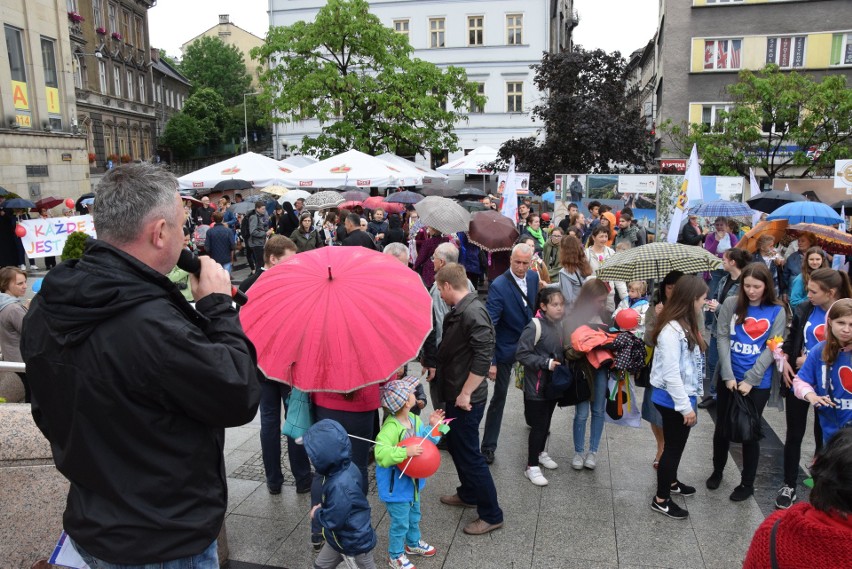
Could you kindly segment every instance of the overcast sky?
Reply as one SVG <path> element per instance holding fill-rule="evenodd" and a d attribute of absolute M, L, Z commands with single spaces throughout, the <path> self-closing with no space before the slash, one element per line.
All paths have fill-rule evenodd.
<path fill-rule="evenodd" d="M 218 14 L 229 14 L 232 23 L 260 37 L 264 37 L 268 26 L 268 0 L 159 0 L 156 6 L 149 10 L 150 40 L 153 47 L 164 49 L 169 55 L 180 56 L 180 45 L 193 37 L 218 24 Z M 586 48 L 601 48 L 607 51 L 619 50 L 626 58 L 633 51 L 646 45 L 656 31 L 659 0 L 575 0 L 575 6 L 580 16 L 580 24 L 575 31 L 575 42 Z"/>

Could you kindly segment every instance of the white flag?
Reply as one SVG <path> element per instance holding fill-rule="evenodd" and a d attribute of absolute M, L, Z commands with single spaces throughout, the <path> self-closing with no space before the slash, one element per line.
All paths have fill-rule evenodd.
<path fill-rule="evenodd" d="M 506 184 L 503 192 L 502 199 L 501 214 L 512 220 L 516 224 L 518 223 L 517 214 L 518 201 L 517 198 L 517 182 L 515 174 L 515 157 L 512 156 L 506 178 Z"/>
<path fill-rule="evenodd" d="M 832 268 L 836 270 L 841 270 L 846 262 L 846 256 L 841 254 L 835 254 L 833 258 Z M 845 206 L 842 206 L 841 211 L 841 216 L 843 221 L 839 224 L 838 229 L 843 232 L 846 232 L 847 228 L 846 218 L 845 213 Z"/>
<path fill-rule="evenodd" d="M 785 186 L 784 191 L 786 192 L 790 192 L 789 184 L 785 184 Z"/>
<path fill-rule="evenodd" d="M 755 177 L 753 168 L 750 168 L 750 197 L 752 198 L 758 195 L 761 191 Z M 752 227 L 754 227 L 760 220 L 762 213 L 758 211 L 753 210 L 752 221 Z"/>
<path fill-rule="evenodd" d="M 703 199 L 703 193 L 701 180 L 697 146 L 694 145 L 687 163 L 685 176 L 678 195 L 671 218 L 667 236 L 668 243 L 676 243 L 682 225 L 687 218 L 687 211 L 690 206 Z"/>

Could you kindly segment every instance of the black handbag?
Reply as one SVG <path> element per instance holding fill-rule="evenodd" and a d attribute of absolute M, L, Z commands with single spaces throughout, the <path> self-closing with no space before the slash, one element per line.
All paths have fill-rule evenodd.
<path fill-rule="evenodd" d="M 567 360 L 564 365 L 570 372 L 573 380 L 558 402 L 558 407 L 574 406 L 591 398 L 591 379 L 587 373 L 584 365 L 581 360 Z"/>
<path fill-rule="evenodd" d="M 725 437 L 731 442 L 738 443 L 749 443 L 759 441 L 762 437 L 761 418 L 752 399 L 743 395 L 735 389 L 731 394 L 731 398 L 723 424 Z"/>
<path fill-rule="evenodd" d="M 575 381 L 573 371 L 568 361 L 562 365 L 556 366 L 554 370 L 550 372 L 550 376 L 549 380 L 545 386 L 543 396 L 548 399 L 560 399 L 571 387 Z"/>

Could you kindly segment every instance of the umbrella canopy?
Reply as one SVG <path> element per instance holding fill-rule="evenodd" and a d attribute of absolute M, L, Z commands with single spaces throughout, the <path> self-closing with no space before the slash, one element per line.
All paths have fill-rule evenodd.
<path fill-rule="evenodd" d="M 273 195 L 278 196 L 283 196 L 287 194 L 290 190 L 280 185 L 274 185 L 263 188 L 263 192 Z"/>
<path fill-rule="evenodd" d="M 845 200 L 841 200 L 831 205 L 832 208 L 839 212 L 845 208 L 846 212 L 852 215 L 852 199 L 847 199 Z"/>
<path fill-rule="evenodd" d="M 471 220 L 470 213 L 457 203 L 449 199 L 436 196 L 428 196 L 414 206 L 420 217 L 421 223 L 426 226 L 432 227 L 444 234 L 455 233 L 461 231 L 467 231 Z"/>
<path fill-rule="evenodd" d="M 541 200 L 547 202 L 551 203 L 555 203 L 555 191 L 548 191 L 541 195 Z"/>
<path fill-rule="evenodd" d="M 405 205 L 398 203 L 384 201 L 379 206 L 388 214 L 399 214 L 405 212 Z"/>
<path fill-rule="evenodd" d="M 79 196 L 75 204 L 75 210 L 80 213 L 83 214 L 89 213 L 83 202 L 89 198 L 93 199 L 95 196 L 95 194 L 90 192 Z"/>
<path fill-rule="evenodd" d="M 2 187 L 0 187 L 0 196 L 4 196 L 9 194 L 10 192 L 4 188 Z"/>
<path fill-rule="evenodd" d="M 447 179 L 447 175 L 441 173 L 435 170 L 424 167 L 404 158 L 388 152 L 377 156 L 378 159 L 382 160 L 399 169 L 401 176 L 402 176 L 400 185 L 407 186 L 415 186 L 436 181 L 442 181 Z"/>
<path fill-rule="evenodd" d="M 181 200 L 186 201 L 196 205 L 202 205 L 203 201 L 202 203 L 200 200 L 190 196 L 186 195 L 181 195 Z"/>
<path fill-rule="evenodd" d="M 259 154 L 247 152 L 182 176 L 178 180 L 180 189 L 204 189 L 213 190 L 216 184 L 224 180 L 237 179 L 247 181 L 250 187 L 263 187 L 282 183 L 282 178 L 287 174 L 277 161 Z"/>
<path fill-rule="evenodd" d="M 367 198 L 363 200 L 363 208 L 373 210 L 383 206 L 382 205 L 385 200 L 384 196 L 373 196 Z"/>
<path fill-rule="evenodd" d="M 391 194 L 384 200 L 388 203 L 415 204 L 424 199 L 424 196 L 418 193 L 410 191 L 404 191 Z"/>
<path fill-rule="evenodd" d="M 25 199 L 21 198 L 14 198 L 3 202 L 2 207 L 5 209 L 30 209 L 35 207 L 35 203 Z"/>
<path fill-rule="evenodd" d="M 297 255 L 265 271 L 249 291 L 249 300 L 239 313 L 246 334 L 257 350 L 259 368 L 271 379 L 288 384 L 301 390 L 347 393 L 367 385 L 383 382 L 395 374 L 396 370 L 417 355 L 432 326 L 431 299 L 418 274 L 391 257 L 362 247 L 325 247 Z M 394 310 L 376 310 L 373 303 L 360 300 L 379 299 Z M 281 313 L 299 313 L 299 318 L 281 318 Z"/>
<path fill-rule="evenodd" d="M 510 251 L 519 236 L 516 226 L 512 220 L 496 211 L 486 210 L 488 211 L 477 212 L 472 215 L 468 235 L 470 242 L 487 252 Z"/>
<path fill-rule="evenodd" d="M 597 278 L 614 281 L 655 280 L 663 279 L 669 272 L 677 270 L 687 274 L 700 273 L 718 268 L 721 264 L 721 259 L 699 247 L 674 243 L 656 242 L 617 253 L 606 260 L 596 272 Z"/>
<path fill-rule="evenodd" d="M 322 191 L 315 194 L 311 195 L 305 199 L 305 209 L 312 211 L 334 208 L 341 204 L 345 201 L 343 197 L 340 193 L 332 191 Z"/>
<path fill-rule="evenodd" d="M 460 198 L 483 198 L 488 195 L 485 191 L 479 188 L 469 187 L 464 187 L 459 191 L 458 196 Z"/>
<path fill-rule="evenodd" d="M 737 247 L 741 248 L 753 253 L 757 250 L 757 242 L 760 237 L 765 234 L 772 235 L 775 243 L 779 243 L 786 235 L 788 224 L 787 220 L 778 220 L 774 221 L 762 221 L 755 225 L 755 227 L 745 234 L 742 239 L 738 242 Z"/>
<path fill-rule="evenodd" d="M 476 201 L 463 201 L 459 203 L 464 209 L 471 213 L 475 212 L 484 211 L 488 209 L 483 203 Z"/>
<path fill-rule="evenodd" d="M 254 203 L 259 202 L 265 202 L 267 197 L 262 194 L 255 194 L 257 195 L 252 195 L 245 198 L 244 202 Z"/>
<path fill-rule="evenodd" d="M 815 240 L 815 244 L 820 246 L 827 252 L 833 254 L 841 254 L 848 255 L 852 254 L 852 235 L 840 230 L 829 226 L 805 223 L 788 226 L 787 230 L 791 235 L 798 238 L 801 234 L 806 233 L 810 234 Z"/>
<path fill-rule="evenodd" d="M 48 196 L 39 200 L 35 202 L 34 210 L 46 209 L 50 209 L 62 204 L 66 200 L 52 196 Z"/>
<path fill-rule="evenodd" d="M 385 162 L 376 158 L 356 150 L 351 150 L 299 169 L 292 173 L 284 176 L 283 183 L 288 186 L 304 188 L 341 188 L 350 186 L 361 187 L 385 187 L 398 185 L 399 170 Z"/>
<path fill-rule="evenodd" d="M 253 202 L 245 201 L 237 204 L 231 205 L 230 210 L 236 215 L 241 214 L 245 214 L 254 209 L 255 206 Z"/>
<path fill-rule="evenodd" d="M 787 191 L 772 190 L 767 192 L 762 192 L 755 196 L 747 200 L 747 204 L 753 209 L 765 213 L 771 213 L 780 207 L 791 202 L 798 202 L 807 201 L 804 196 Z"/>
<path fill-rule="evenodd" d="M 283 204 L 285 201 L 294 204 L 296 200 L 301 199 L 306 199 L 311 196 L 310 192 L 303 190 L 289 190 L 284 196 L 279 199 L 279 203 Z"/>
<path fill-rule="evenodd" d="M 239 191 L 252 188 L 252 184 L 245 180 L 236 178 L 223 180 L 215 184 L 213 188 L 214 191 L 227 191 L 234 190 Z"/>
<path fill-rule="evenodd" d="M 443 187 L 436 187 L 424 188 L 422 192 L 424 196 L 436 196 L 449 198 L 450 197 L 454 197 L 459 194 L 459 190 L 455 188 L 448 186 Z"/>
<path fill-rule="evenodd" d="M 492 147 L 486 146 L 482 146 L 472 150 L 469 154 L 457 160 L 451 161 L 447 164 L 440 166 L 437 170 L 442 173 L 448 175 L 489 175 L 494 173 L 493 170 L 487 168 L 487 165 L 496 161 L 498 157 L 498 151 Z"/>
<path fill-rule="evenodd" d="M 810 223 L 824 225 L 842 224 L 843 220 L 837 212 L 826 204 L 808 201 L 791 203 L 781 206 L 766 218 L 770 221 L 785 219 L 791 224 Z"/>
<path fill-rule="evenodd" d="M 343 198 L 347 201 L 355 201 L 362 202 L 370 198 L 370 194 L 366 192 L 358 190 L 350 190 L 342 192 Z"/>
<path fill-rule="evenodd" d="M 287 168 L 291 171 L 308 166 L 317 162 L 317 159 L 302 155 L 294 155 L 280 161 L 279 164 Z"/>
<path fill-rule="evenodd" d="M 713 218 L 722 216 L 725 217 L 747 217 L 751 219 L 753 212 L 750 206 L 743 203 L 723 200 L 717 200 L 706 202 L 689 208 L 688 214 L 703 217 Z"/>
<path fill-rule="evenodd" d="M 363 202 L 355 200 L 351 200 L 343 203 L 338 206 L 337 205 L 338 209 L 344 209 L 351 210 L 359 206 L 363 207 Z"/>

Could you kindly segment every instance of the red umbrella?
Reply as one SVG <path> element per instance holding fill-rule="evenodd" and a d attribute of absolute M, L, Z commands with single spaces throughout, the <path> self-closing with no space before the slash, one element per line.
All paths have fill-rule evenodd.
<path fill-rule="evenodd" d="M 49 196 L 39 200 L 35 202 L 35 207 L 31 209 L 37 212 L 42 209 L 50 209 L 55 207 L 63 203 L 64 199 L 57 198 L 53 196 Z"/>
<path fill-rule="evenodd" d="M 385 196 L 373 196 L 368 198 L 363 201 L 363 207 L 366 209 L 374 210 L 380 207 L 384 208 L 384 204 Z"/>
<path fill-rule="evenodd" d="M 404 212 L 405 208 L 404 204 L 399 203 L 387 202 L 381 202 L 380 207 L 387 213 L 393 213 L 398 214 Z"/>
<path fill-rule="evenodd" d="M 468 235 L 471 242 L 487 252 L 506 251 L 511 250 L 519 236 L 519 232 L 512 220 L 496 211 L 488 210 L 472 214 Z"/>
<path fill-rule="evenodd" d="M 338 206 L 337 205 L 338 209 L 344 209 L 351 210 L 355 208 L 353 207 L 359 206 L 363 206 L 363 202 L 359 201 L 350 200 L 343 203 Z"/>
<path fill-rule="evenodd" d="M 360 247 L 325 247 L 300 254 L 265 271 L 248 292 L 249 300 L 240 312 L 240 319 L 247 335 L 256 346 L 259 368 L 271 379 L 285 383 L 302 390 L 346 393 L 368 385 L 385 381 L 407 362 L 416 357 L 431 328 L 431 298 L 417 274 L 393 257 Z M 377 310 L 375 303 L 363 301 L 370 298 L 380 299 L 385 309 Z"/>

